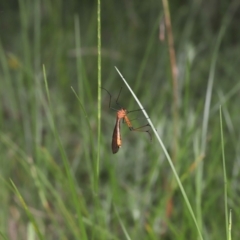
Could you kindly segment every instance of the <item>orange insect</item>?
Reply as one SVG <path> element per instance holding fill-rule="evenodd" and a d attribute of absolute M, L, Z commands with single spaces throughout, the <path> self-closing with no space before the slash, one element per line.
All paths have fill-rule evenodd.
<path fill-rule="evenodd" d="M 141 111 L 143 109 L 132 110 L 134 111 L 128 111 L 125 109 L 121 107 L 121 109 L 115 109 L 111 107 L 111 99 L 112 97 L 110 93 L 104 88 L 101 89 L 104 89 L 109 95 L 110 99 L 109 104 L 109 108 L 117 111 L 116 118 L 116 122 L 113 133 L 112 138 L 112 150 L 113 154 L 117 153 L 122 144 L 120 129 L 120 121 L 126 122 L 127 125 L 130 131 L 134 131 L 147 132 L 149 135 L 151 140 L 151 135 L 149 131 L 150 130 L 140 130 L 143 128 L 147 126 L 149 126 L 149 124 L 147 124 L 143 126 L 137 128 L 133 128 L 132 124 L 127 115 L 128 113 L 137 111 Z M 122 88 L 121 89 L 116 100 L 116 104 L 119 105 L 118 101 Z"/>

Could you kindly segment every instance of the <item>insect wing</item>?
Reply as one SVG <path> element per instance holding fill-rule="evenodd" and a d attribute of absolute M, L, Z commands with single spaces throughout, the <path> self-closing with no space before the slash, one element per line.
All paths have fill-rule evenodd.
<path fill-rule="evenodd" d="M 120 127 L 120 119 L 117 118 L 113 133 L 112 138 L 112 150 L 113 154 L 117 153 L 119 149 L 121 146 L 121 142 Z"/>

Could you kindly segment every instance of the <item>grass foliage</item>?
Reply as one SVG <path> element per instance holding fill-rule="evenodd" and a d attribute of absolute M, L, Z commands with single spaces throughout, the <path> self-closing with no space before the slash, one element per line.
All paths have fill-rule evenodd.
<path fill-rule="evenodd" d="M 39 1 L 22 0 L 17 2 L 7 1 L 0 6 L 0 95 L 1 99 L 0 118 L 0 235 L 2 239 L 117 239 L 178 239 L 239 239 L 240 210 L 239 206 L 240 148 L 238 141 L 240 137 L 239 122 L 239 82 L 240 38 L 238 29 L 240 1 L 205 2 L 201 1 L 161 1 L 140 2 L 136 1 Z M 120 105 L 129 110 L 144 108 L 143 112 L 129 113 L 134 128 L 150 122 L 153 139 L 149 140 L 147 134 L 139 132 L 130 132 L 125 124 L 121 124 L 122 146 L 118 153 L 113 155 L 111 151 L 111 140 L 117 112 L 108 109 L 109 97 L 99 86 L 109 89 L 115 100 L 121 87 Z M 174 70 L 171 48 L 176 54 L 177 82 L 173 82 Z M 171 26 L 164 30 L 164 19 L 171 16 Z M 168 29 L 173 35 L 174 45 L 170 47 Z"/>

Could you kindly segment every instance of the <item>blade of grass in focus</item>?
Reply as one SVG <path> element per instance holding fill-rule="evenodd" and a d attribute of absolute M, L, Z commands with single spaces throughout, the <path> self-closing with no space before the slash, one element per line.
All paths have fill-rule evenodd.
<path fill-rule="evenodd" d="M 149 124 L 161 147 L 167 159 L 175 177 L 179 187 L 182 193 L 183 197 L 191 216 L 198 231 L 199 237 L 203 240 L 203 238 L 199 227 L 194 213 L 190 203 L 184 189 L 176 170 L 170 157 L 159 135 L 156 130 L 156 129 L 147 113 L 135 94 L 124 78 L 120 72 L 117 67 L 115 67 L 118 73 L 125 84 L 128 88 L 134 98 L 145 116 Z"/>

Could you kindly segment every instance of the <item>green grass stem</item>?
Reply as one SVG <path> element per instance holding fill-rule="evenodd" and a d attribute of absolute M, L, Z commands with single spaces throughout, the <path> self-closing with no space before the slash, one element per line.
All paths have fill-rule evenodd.
<path fill-rule="evenodd" d="M 185 191 L 179 177 L 172 161 L 163 143 L 152 122 L 150 117 L 149 116 L 141 103 L 129 85 L 120 72 L 117 67 L 115 67 L 118 73 L 125 84 L 129 90 L 142 111 L 152 129 L 152 130 L 158 141 L 165 155 L 172 170 L 174 175 L 182 194 L 188 209 L 193 220 L 197 229 L 200 239 L 203 240 L 203 238 L 199 227 L 195 216 L 192 208 Z"/>
<path fill-rule="evenodd" d="M 65 168 L 69 185 L 71 192 L 75 208 L 76 208 L 77 215 L 78 217 L 79 229 L 81 233 L 82 234 L 80 234 L 83 240 L 87 239 L 87 237 L 84 224 L 82 220 L 82 215 L 80 207 L 78 193 L 77 195 L 75 184 L 74 178 L 73 178 L 67 157 L 63 147 L 59 136 L 57 131 L 53 117 L 53 111 L 51 105 L 51 100 L 48 86 L 45 68 L 43 65 L 43 70 L 45 86 L 48 100 L 49 104 L 50 116 L 50 123 L 54 133 L 55 137 L 57 141 L 58 145 L 61 155 Z"/>
<path fill-rule="evenodd" d="M 226 229 L 226 238 L 229 240 L 229 233 L 228 229 L 229 225 L 228 220 L 229 216 L 228 215 L 228 181 L 226 171 L 225 153 L 224 148 L 224 137 L 223 130 L 222 113 L 222 108 L 221 105 L 219 110 L 220 118 L 220 124 L 221 140 L 222 158 L 223 169 L 224 185 L 224 205 L 225 211 Z"/>

